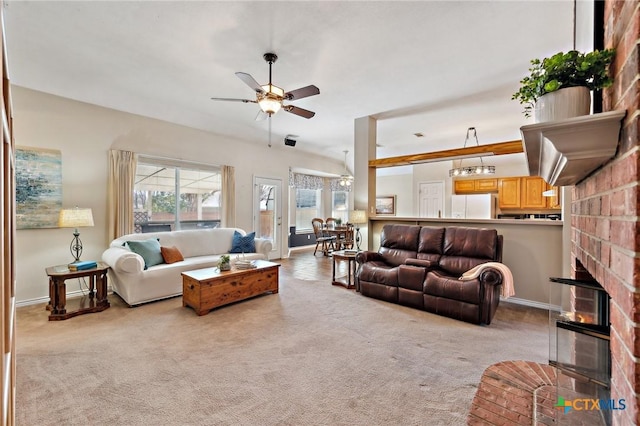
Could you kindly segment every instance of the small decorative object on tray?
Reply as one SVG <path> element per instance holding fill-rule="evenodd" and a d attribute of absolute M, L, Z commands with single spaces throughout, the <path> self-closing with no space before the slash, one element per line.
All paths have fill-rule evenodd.
<path fill-rule="evenodd" d="M 255 262 L 246 259 L 243 252 L 242 258 L 241 259 L 238 255 L 236 258 L 235 265 L 236 269 L 251 269 L 256 268 Z"/>
<path fill-rule="evenodd" d="M 75 262 L 68 264 L 68 269 L 71 271 L 78 271 L 90 269 L 97 267 L 97 262 L 93 261 L 77 261 L 79 262 Z"/>

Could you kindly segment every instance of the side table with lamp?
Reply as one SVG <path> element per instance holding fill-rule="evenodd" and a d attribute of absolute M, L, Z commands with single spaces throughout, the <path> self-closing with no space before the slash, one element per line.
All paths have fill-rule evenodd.
<path fill-rule="evenodd" d="M 353 224 L 355 228 L 355 241 L 356 245 L 355 249 L 346 249 L 333 252 L 332 284 L 342 286 L 348 289 L 356 289 L 356 257 L 358 252 L 361 251 L 360 245 L 362 238 L 360 231 L 360 225 L 367 223 L 367 218 L 366 211 L 362 210 L 354 210 L 349 212 L 349 223 Z M 343 280 L 336 277 L 337 263 L 341 261 L 347 261 L 347 269 L 345 279 Z"/>
<path fill-rule="evenodd" d="M 82 314 L 102 311 L 110 307 L 107 295 L 107 273 L 109 266 L 101 262 L 81 262 L 80 257 L 82 253 L 82 243 L 79 237 L 80 233 L 77 228 L 94 226 L 91 208 L 82 209 L 77 207 L 72 209 L 64 209 L 60 211 L 58 227 L 65 228 L 74 228 L 73 237 L 70 246 L 70 251 L 75 261 L 67 265 L 47 267 L 46 272 L 49 278 L 49 291 L 50 301 L 46 309 L 51 311 L 49 321 L 64 320 Z M 67 309 L 66 288 L 65 280 L 74 279 L 88 279 L 89 294 L 73 300 L 73 309 Z"/>

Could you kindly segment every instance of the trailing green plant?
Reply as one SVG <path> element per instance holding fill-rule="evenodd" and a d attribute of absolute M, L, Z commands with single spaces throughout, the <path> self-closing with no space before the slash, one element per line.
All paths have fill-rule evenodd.
<path fill-rule="evenodd" d="M 230 256 L 226 254 L 224 254 L 219 258 L 218 265 L 221 266 L 226 265 L 230 263 Z"/>
<path fill-rule="evenodd" d="M 591 90 L 598 90 L 608 87 L 613 83 L 613 79 L 608 75 L 608 68 L 612 61 L 615 54 L 615 49 L 604 49 L 591 52 L 586 54 L 573 50 L 564 53 L 560 52 L 548 58 L 531 60 L 530 74 L 522 79 L 520 89 L 512 95 L 512 100 L 517 100 L 524 105 L 524 116 L 529 117 L 537 99 L 547 93 L 553 92 L 563 88 L 581 86 L 587 87 Z"/>

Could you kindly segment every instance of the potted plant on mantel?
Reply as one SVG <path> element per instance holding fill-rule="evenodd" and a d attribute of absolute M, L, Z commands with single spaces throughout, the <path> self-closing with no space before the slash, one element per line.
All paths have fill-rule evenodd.
<path fill-rule="evenodd" d="M 613 83 L 613 79 L 608 75 L 608 68 L 612 61 L 615 54 L 615 49 L 604 49 L 585 54 L 572 50 L 566 53 L 560 52 L 548 58 L 531 60 L 530 74 L 522 79 L 520 89 L 512 96 L 512 100 L 517 100 L 524 105 L 524 115 L 529 118 L 533 110 L 535 122 L 554 121 L 589 114 L 591 102 L 591 90 L 598 90 L 608 87 Z"/>

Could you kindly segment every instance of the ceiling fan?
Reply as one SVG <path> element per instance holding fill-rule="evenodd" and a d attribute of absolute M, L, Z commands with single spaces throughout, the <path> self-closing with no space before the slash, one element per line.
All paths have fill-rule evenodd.
<path fill-rule="evenodd" d="M 284 105 L 282 101 L 291 101 L 319 94 L 319 90 L 315 85 L 311 85 L 287 92 L 281 88 L 272 84 L 272 65 L 277 59 L 277 55 L 273 53 L 266 53 L 262 56 L 269 65 L 269 83 L 265 85 L 260 85 L 250 74 L 236 71 L 235 75 L 256 92 L 256 100 L 247 99 L 225 98 L 211 98 L 212 100 L 229 101 L 248 103 L 257 103 L 261 108 L 255 120 L 263 119 L 276 113 L 281 109 L 290 113 L 309 119 L 315 115 L 315 112 L 291 105 Z"/>

